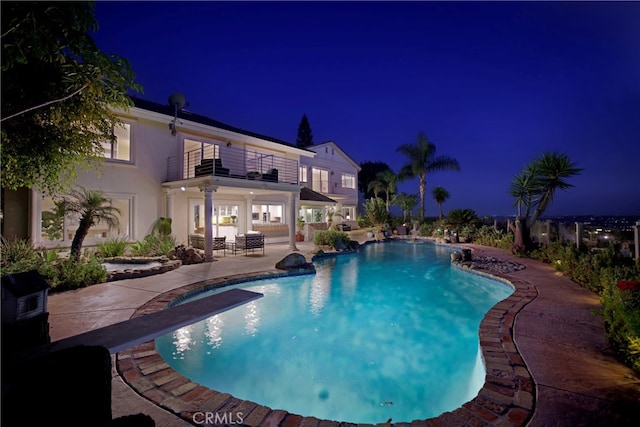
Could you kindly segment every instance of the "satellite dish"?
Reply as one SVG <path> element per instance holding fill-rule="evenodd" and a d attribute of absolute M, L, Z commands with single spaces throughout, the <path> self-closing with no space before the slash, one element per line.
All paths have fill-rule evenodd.
<path fill-rule="evenodd" d="M 168 101 L 170 106 L 175 106 L 176 110 L 181 110 L 185 105 L 186 101 L 185 96 L 181 93 L 177 93 L 177 92 L 170 95 Z"/>
<path fill-rule="evenodd" d="M 182 93 L 177 93 L 177 92 L 170 95 L 168 99 L 169 105 L 174 107 L 174 120 L 168 125 L 171 130 L 171 134 L 175 136 L 177 132 L 176 127 L 178 112 L 180 110 L 184 107 L 186 102 L 185 97 Z"/>

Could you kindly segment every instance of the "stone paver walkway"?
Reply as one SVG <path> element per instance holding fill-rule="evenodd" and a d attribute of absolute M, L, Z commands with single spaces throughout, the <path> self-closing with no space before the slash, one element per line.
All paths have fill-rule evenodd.
<path fill-rule="evenodd" d="M 640 413 L 640 380 L 632 371 L 616 361 L 608 348 L 601 318 L 591 313 L 599 307 L 597 296 L 556 273 L 550 266 L 530 260 L 516 259 L 497 249 L 467 245 L 474 250 L 474 254 L 514 260 L 527 266 L 525 270 L 501 275 L 516 286 L 516 292 L 491 310 L 482 322 L 480 336 L 487 369 L 487 382 L 477 398 L 457 410 L 435 419 L 415 424 L 448 426 L 469 425 L 593 426 L 599 425 L 623 426 Z M 51 296 L 49 306 L 52 341 L 57 340 L 127 319 L 156 308 L 153 300 L 166 302 L 166 292 L 173 296 L 185 286 L 194 287 L 215 279 L 223 281 L 242 273 L 257 273 L 272 270 L 276 262 L 289 252 L 286 245 L 267 245 L 265 256 L 228 256 L 212 263 L 187 266 L 157 276 L 109 283 Z M 119 370 L 133 388 L 124 382 L 117 370 L 113 371 L 112 411 L 114 417 L 142 412 L 151 415 L 159 426 L 193 425 L 193 415 L 198 409 L 208 411 L 242 409 L 247 411 L 244 421 L 250 425 L 313 426 L 330 426 L 325 422 L 263 407 L 238 400 L 230 396 L 200 387 L 177 374 L 167 371 L 164 362 L 156 358 L 153 343 L 148 343 L 119 354 Z M 306 242 L 297 244 L 302 253 L 310 253 L 312 244 Z"/>

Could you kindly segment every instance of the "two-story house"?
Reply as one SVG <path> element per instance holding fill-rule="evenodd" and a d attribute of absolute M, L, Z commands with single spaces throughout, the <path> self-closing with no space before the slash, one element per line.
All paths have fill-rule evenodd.
<path fill-rule="evenodd" d="M 190 234 L 202 234 L 208 242 L 214 237 L 226 237 L 231 240 L 241 233 L 264 232 L 266 242 L 288 241 L 291 249 L 295 250 L 295 226 L 300 213 L 301 189 L 306 185 L 299 182 L 301 165 L 306 164 L 310 171 L 316 169 L 312 160 L 317 154 L 313 149 L 303 149 L 270 137 L 243 130 L 185 110 L 140 99 L 134 99 L 134 106 L 127 111 L 117 111 L 125 125 L 114 130 L 118 141 L 104 144 L 105 161 L 98 172 L 80 172 L 76 184 L 86 188 L 102 190 L 120 212 L 119 226 L 114 229 L 100 223 L 92 228 L 84 243 L 89 246 L 110 237 L 127 236 L 131 241 L 144 239 L 159 217 L 171 217 L 172 231 L 180 243 L 188 243 Z M 31 189 L 25 199 L 24 192 L 5 192 L 4 232 L 25 229 L 28 236 L 35 244 L 47 247 L 69 247 L 78 224 L 77 218 L 57 218 L 54 199 Z M 205 245 L 205 259 L 212 260 L 213 256 L 210 245 Z M 321 168 L 328 170 L 341 170 L 328 165 Z"/>
<path fill-rule="evenodd" d="M 315 157 L 300 157 L 300 184 L 325 197 L 318 197 L 314 193 L 309 196 L 303 190 L 301 194 L 300 213 L 307 223 L 318 223 L 330 221 L 334 224 L 343 223 L 349 224 L 353 228 L 357 227 L 357 208 L 358 198 L 357 179 L 360 168 L 333 140 L 305 148 L 316 153 Z"/>

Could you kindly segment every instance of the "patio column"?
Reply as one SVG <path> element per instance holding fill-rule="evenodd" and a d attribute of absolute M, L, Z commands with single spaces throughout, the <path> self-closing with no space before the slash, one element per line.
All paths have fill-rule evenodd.
<path fill-rule="evenodd" d="M 177 193 L 177 190 L 173 189 L 167 189 L 165 190 L 166 200 L 166 217 L 169 218 L 173 219 L 174 213 L 175 194 Z"/>
<path fill-rule="evenodd" d="M 213 253 L 212 219 L 213 207 L 213 198 L 212 193 L 217 191 L 217 186 L 206 184 L 200 187 L 200 190 L 205 194 L 205 204 L 204 208 L 205 212 L 205 225 L 204 242 L 205 262 L 210 262 L 214 260 Z"/>
<path fill-rule="evenodd" d="M 299 192 L 290 192 L 288 197 L 289 207 L 289 216 L 288 220 L 289 236 L 289 245 L 288 249 L 291 251 L 299 251 L 295 244 L 296 224 L 297 222 L 298 208 Z"/>
<path fill-rule="evenodd" d="M 246 218 L 244 226 L 244 229 L 240 230 L 239 229 L 239 234 L 243 234 L 252 229 L 252 208 L 254 197 L 253 195 L 247 195 L 246 198 Z"/>

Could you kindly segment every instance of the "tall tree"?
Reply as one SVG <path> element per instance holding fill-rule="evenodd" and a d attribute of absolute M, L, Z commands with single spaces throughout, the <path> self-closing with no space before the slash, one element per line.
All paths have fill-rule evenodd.
<path fill-rule="evenodd" d="M 75 177 L 77 165 L 87 170 L 98 165 L 103 155 L 103 142 L 115 141 L 114 128 L 122 122 L 111 111 L 112 107 L 126 109 L 132 104 L 127 92 L 141 90 L 127 61 L 119 56 L 104 53 L 97 48 L 89 33 L 98 29 L 94 14 L 95 2 L 1 2 L 2 18 L 2 122 L 0 154 L 2 158 L 1 187 L 11 189 L 34 187 L 52 193 L 64 190 Z"/>
<path fill-rule="evenodd" d="M 83 242 L 87 235 L 90 228 L 99 223 L 104 223 L 110 226 L 117 226 L 119 222 L 118 217 L 120 213 L 119 209 L 113 206 L 108 198 L 99 190 L 91 190 L 83 188 L 76 188 L 71 191 L 68 197 L 65 197 L 61 204 L 63 212 L 67 215 L 76 215 L 79 219 L 79 225 L 74 236 L 71 247 L 70 255 L 74 260 L 79 261 L 81 253 Z"/>
<path fill-rule="evenodd" d="M 410 218 L 411 212 L 418 202 L 418 197 L 414 194 L 409 194 L 402 192 L 393 196 L 391 200 L 391 204 L 399 207 L 403 212 L 403 221 L 406 223 Z"/>
<path fill-rule="evenodd" d="M 307 147 L 313 145 L 313 137 L 311 128 L 306 114 L 303 114 L 303 116 L 298 127 L 298 131 L 297 135 L 296 144 L 297 146 L 302 148 Z"/>
<path fill-rule="evenodd" d="M 360 170 L 358 173 L 358 189 L 366 200 L 372 197 L 377 197 L 377 193 L 372 190 L 369 185 L 371 182 L 376 180 L 377 174 L 386 170 L 392 170 L 386 163 L 379 161 L 366 161 L 360 163 Z"/>
<path fill-rule="evenodd" d="M 419 181 L 419 192 L 421 205 L 419 214 L 421 219 L 424 219 L 425 209 L 425 203 L 426 179 L 427 174 L 444 170 L 452 170 L 459 171 L 460 167 L 458 161 L 448 156 L 436 156 L 436 146 L 431 142 L 427 138 L 423 132 L 419 132 L 415 143 L 411 144 L 404 144 L 398 147 L 396 151 L 408 157 L 408 162 L 401 167 L 399 174 L 401 181 L 410 178 L 418 177 Z"/>
<path fill-rule="evenodd" d="M 387 212 L 390 212 L 390 203 L 392 195 L 396 192 L 398 177 L 391 169 L 387 169 L 378 173 L 375 180 L 369 183 L 369 189 L 372 190 L 378 194 L 384 192 L 386 196 L 386 208 Z"/>
<path fill-rule="evenodd" d="M 509 193 L 516 199 L 514 203 L 518 209 L 518 215 L 512 228 L 514 232 L 514 243 L 512 247 L 512 252 L 531 250 L 532 243 L 530 235 L 530 230 L 535 221 L 542 216 L 552 201 L 557 190 L 565 190 L 574 186 L 565 180 L 581 173 L 582 169 L 576 167 L 575 163 L 571 162 L 568 155 L 556 152 L 544 152 L 530 163 L 517 175 L 513 179 Z"/>
<path fill-rule="evenodd" d="M 448 191 L 444 188 L 440 186 L 436 186 L 432 191 L 432 194 L 439 208 L 439 219 L 442 220 L 443 216 L 442 205 L 450 196 Z"/>

